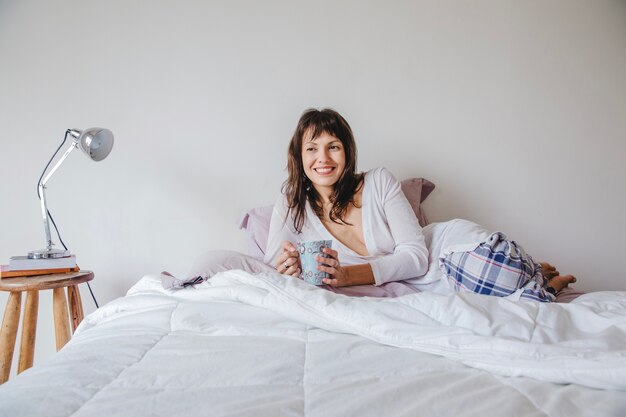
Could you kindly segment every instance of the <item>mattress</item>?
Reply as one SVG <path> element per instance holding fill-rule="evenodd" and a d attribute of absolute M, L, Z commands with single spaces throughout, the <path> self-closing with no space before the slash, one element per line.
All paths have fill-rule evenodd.
<path fill-rule="evenodd" d="M 417 294 L 386 300 L 335 294 L 277 274 L 252 275 L 239 270 L 219 273 L 204 284 L 179 290 L 163 290 L 158 276 L 145 276 L 125 295 L 87 316 L 70 342 L 47 362 L 33 367 L 0 386 L 0 416 L 8 416 L 226 416 L 483 416 L 487 415 L 526 416 L 626 416 L 624 342 L 625 293 L 594 295 L 565 307 L 513 302 L 469 294 Z M 571 326 L 574 330 L 547 332 L 546 327 L 567 323 L 535 321 L 546 308 L 557 309 L 559 319 L 583 317 L 581 310 L 598 317 L 588 326 Z M 531 333 L 514 319 L 515 314 L 532 316 L 536 326 Z M 500 318 L 493 316 L 516 306 L 518 310 Z M 528 371 L 529 358 L 534 360 L 536 372 Z"/>

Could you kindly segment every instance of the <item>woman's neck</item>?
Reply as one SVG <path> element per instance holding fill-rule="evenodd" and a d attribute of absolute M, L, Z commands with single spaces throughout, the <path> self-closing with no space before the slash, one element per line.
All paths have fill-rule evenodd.
<path fill-rule="evenodd" d="M 331 197 L 334 191 L 335 190 L 331 187 L 322 187 L 313 185 L 319 196 L 323 206 L 332 205 Z"/>

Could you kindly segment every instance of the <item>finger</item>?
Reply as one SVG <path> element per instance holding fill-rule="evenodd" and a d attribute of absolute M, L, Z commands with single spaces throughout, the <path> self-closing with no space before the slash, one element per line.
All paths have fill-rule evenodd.
<path fill-rule="evenodd" d="M 290 274 L 294 277 L 299 278 L 301 275 L 301 269 L 299 268 L 297 268 L 295 272 L 292 274 Z"/>
<path fill-rule="evenodd" d="M 300 267 L 299 259 L 291 256 L 285 260 L 282 264 L 285 270 L 285 274 L 293 275 L 292 274 Z"/>
<path fill-rule="evenodd" d="M 276 266 L 276 271 L 279 273 L 284 274 L 287 269 L 284 265 L 284 263 L 278 263 Z"/>
<path fill-rule="evenodd" d="M 300 264 L 299 255 L 297 252 L 293 253 L 293 252 L 283 252 L 276 258 L 275 265 L 276 269 L 280 269 L 280 265 L 285 265 L 290 266 L 297 263 L 298 265 Z"/>
<path fill-rule="evenodd" d="M 318 265 L 317 268 L 317 270 L 328 273 L 328 274 L 333 275 L 337 274 L 337 269 L 331 266 Z"/>
<path fill-rule="evenodd" d="M 290 253 L 297 252 L 295 245 L 288 241 L 283 241 L 281 245 L 284 252 Z"/>
<path fill-rule="evenodd" d="M 337 286 L 338 284 L 338 280 L 336 279 L 329 278 L 325 278 L 321 281 L 325 284 L 333 286 Z"/>
<path fill-rule="evenodd" d="M 320 256 L 316 257 L 316 259 L 319 265 L 328 266 L 337 268 L 339 265 L 339 261 L 336 259 L 331 258 L 327 258 Z"/>
<path fill-rule="evenodd" d="M 286 261 L 288 258 L 288 257 L 284 255 L 280 255 L 280 256 L 276 258 L 275 264 L 275 268 L 279 271 L 281 271 L 281 267 L 283 269 L 286 269 L 285 265 L 284 267 Z"/>
<path fill-rule="evenodd" d="M 334 259 L 338 259 L 338 252 L 330 248 L 326 247 L 322 249 L 322 252 L 327 255 Z"/>
<path fill-rule="evenodd" d="M 295 276 L 295 274 L 299 269 L 297 265 L 293 265 L 291 266 L 290 266 L 285 270 L 284 274 L 287 275 Z"/>
<path fill-rule="evenodd" d="M 297 261 L 294 261 L 292 257 L 287 256 L 286 252 L 284 255 L 278 258 L 278 261 L 276 267 L 277 270 L 282 273 L 286 273 L 286 271 Z"/>
<path fill-rule="evenodd" d="M 296 253 L 289 253 L 287 259 L 284 261 L 290 266 L 302 267 L 301 266 L 300 257 L 298 252 L 294 252 Z"/>
<path fill-rule="evenodd" d="M 275 264 L 278 265 L 285 262 L 290 256 L 290 252 L 286 251 L 283 250 L 283 251 L 279 253 L 275 260 Z"/>

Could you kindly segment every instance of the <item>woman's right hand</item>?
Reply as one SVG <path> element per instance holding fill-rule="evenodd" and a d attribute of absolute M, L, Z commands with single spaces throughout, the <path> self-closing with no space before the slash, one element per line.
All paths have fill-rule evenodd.
<path fill-rule="evenodd" d="M 288 241 L 284 241 L 281 246 L 282 246 L 281 252 L 275 261 L 275 268 L 279 273 L 296 277 L 299 277 L 301 273 L 301 268 L 298 249 L 292 243 Z"/>

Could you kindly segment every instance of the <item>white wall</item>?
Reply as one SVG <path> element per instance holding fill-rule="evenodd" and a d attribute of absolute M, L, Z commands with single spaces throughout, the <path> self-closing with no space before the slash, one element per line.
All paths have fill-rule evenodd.
<path fill-rule="evenodd" d="M 626 204 L 626 2 L 622 1 L 345 1 L 88 1 L 2 0 L 0 4 L 0 134 L 2 162 L 0 166 L 0 262 L 43 246 L 44 238 L 35 188 L 41 170 L 69 127 L 105 126 L 115 131 L 116 144 L 108 160 L 95 164 L 76 152 L 49 183 L 49 204 L 67 244 L 78 256 L 80 267 L 96 271 L 92 286 L 101 304 L 121 295 L 143 275 L 167 270 L 183 276 L 192 259 L 205 250 L 220 248 L 245 250 L 244 235 L 235 227 L 241 213 L 252 206 L 273 203 L 285 174 L 286 146 L 301 112 L 308 107 L 332 106 L 346 116 L 356 134 L 363 171 L 384 164 L 400 178 L 423 175 L 438 184 L 426 207 L 432 221 L 463 217 L 508 233 L 534 255 L 578 276 L 581 290 L 626 289 L 622 267 Z M 54 352 L 50 294 L 42 294 L 35 363 Z M 81 289 L 86 312 L 95 310 L 85 288 Z"/>

